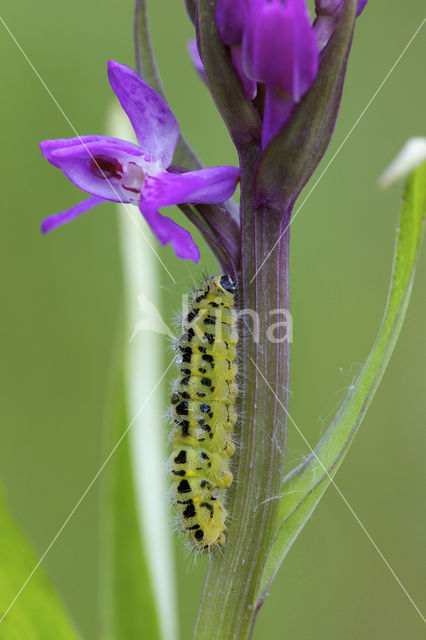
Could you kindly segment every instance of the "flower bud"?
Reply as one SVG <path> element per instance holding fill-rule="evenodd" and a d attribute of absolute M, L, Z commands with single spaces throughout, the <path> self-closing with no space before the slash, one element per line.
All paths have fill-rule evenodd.
<path fill-rule="evenodd" d="M 341 9 L 345 0 L 315 0 L 315 6 L 317 15 L 330 15 Z M 367 4 L 368 0 L 358 0 L 357 14 L 355 15 L 359 16 L 362 12 Z"/>
<path fill-rule="evenodd" d="M 317 17 L 314 26 L 315 33 L 319 49 L 322 51 L 327 44 L 333 32 L 336 25 L 344 3 L 344 0 L 315 0 L 315 6 Z M 357 11 L 356 15 L 359 16 L 362 12 L 367 4 L 368 0 L 358 0 Z"/>
<path fill-rule="evenodd" d="M 256 82 L 247 77 L 243 69 L 241 47 L 242 40 L 248 12 L 248 7 L 251 0 L 218 0 L 216 8 L 216 22 L 219 34 L 223 43 L 230 47 L 231 55 L 232 65 L 240 81 L 245 93 L 249 100 L 253 100 L 257 91 Z"/>
<path fill-rule="evenodd" d="M 304 0 L 251 0 L 243 40 L 243 63 L 246 74 L 252 79 L 265 84 L 267 89 L 272 88 L 285 93 L 287 97 L 297 103 L 310 87 L 315 79 L 318 68 L 318 49 L 308 13 Z"/>
<path fill-rule="evenodd" d="M 231 46 L 240 44 L 242 40 L 244 26 L 247 14 L 247 9 L 249 0 L 218 0 L 216 11 L 216 22 L 221 39 L 227 46 Z"/>

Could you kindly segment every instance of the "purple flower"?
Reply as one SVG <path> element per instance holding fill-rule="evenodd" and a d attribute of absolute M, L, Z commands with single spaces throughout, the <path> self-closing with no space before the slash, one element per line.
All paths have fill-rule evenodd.
<path fill-rule="evenodd" d="M 311 86 L 317 74 L 319 54 L 315 36 L 304 0 L 251 0 L 250 7 L 243 38 L 243 63 L 246 74 L 251 78 L 266 85 L 264 124 L 262 136 L 264 148 L 286 122 L 295 103 L 299 102 Z"/>
<path fill-rule="evenodd" d="M 206 77 L 203 64 L 199 53 L 197 43 L 194 38 L 187 43 L 187 47 L 193 66 L 204 82 L 206 82 Z"/>
<path fill-rule="evenodd" d="M 247 15 L 248 5 L 251 0 L 218 0 L 216 10 L 216 21 L 219 33 L 222 40 L 227 46 L 237 45 L 241 43 Z"/>
<path fill-rule="evenodd" d="M 318 15 L 322 13 L 327 14 L 331 14 L 337 11 L 340 11 L 343 6 L 344 0 L 315 0 L 315 5 L 316 11 Z M 368 0 L 358 0 L 357 13 L 356 15 L 359 16 L 362 12 L 367 4 Z"/>
<path fill-rule="evenodd" d="M 216 8 L 216 22 L 219 34 L 224 44 L 230 47 L 231 51 L 231 55 L 232 65 L 243 87 L 245 93 L 249 100 L 253 100 L 256 96 L 257 90 L 256 82 L 247 76 L 243 68 L 241 46 L 248 13 L 248 8 L 251 0 L 218 0 Z"/>
<path fill-rule="evenodd" d="M 189 232 L 170 219 L 159 214 L 158 208 L 176 204 L 191 203 L 213 204 L 228 199 L 233 193 L 239 178 L 239 169 L 231 166 L 216 167 L 183 173 L 172 173 L 167 170 L 170 166 L 179 136 L 179 127 L 174 115 L 163 99 L 154 91 L 129 67 L 110 61 L 108 65 L 109 81 L 133 126 L 139 145 L 113 138 L 102 136 L 86 136 L 69 139 L 48 140 L 40 143 L 42 154 L 52 164 L 62 170 L 75 185 L 93 196 L 68 210 L 48 217 L 42 222 L 41 229 L 45 233 L 72 220 L 91 208 L 106 201 L 136 204 L 161 244 L 170 242 L 177 256 L 198 262 L 199 252 Z"/>
<path fill-rule="evenodd" d="M 252 0 L 251 8 L 244 36 L 244 66 L 249 77 L 280 90 L 297 102 L 310 87 L 316 75 L 318 66 L 318 52 L 304 0 Z"/>
<path fill-rule="evenodd" d="M 342 8 L 344 0 L 315 0 L 315 8 L 317 16 L 314 26 L 317 42 L 321 52 L 327 44 L 334 30 Z M 369 0 L 358 0 L 357 13 L 358 17 L 363 11 L 368 1 Z"/>

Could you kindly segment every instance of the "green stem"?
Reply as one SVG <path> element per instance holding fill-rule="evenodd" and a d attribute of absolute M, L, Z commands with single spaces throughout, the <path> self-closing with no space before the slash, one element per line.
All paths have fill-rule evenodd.
<path fill-rule="evenodd" d="M 262 206 L 253 206 L 252 181 L 258 150 L 254 145 L 242 155 L 242 268 L 239 278 L 240 308 L 254 310 L 259 320 L 258 342 L 252 338 L 253 323 L 248 315 L 241 321 L 239 348 L 241 355 L 239 380 L 241 388 L 238 410 L 240 418 L 236 431 L 235 438 L 239 446 L 234 459 L 234 481 L 229 492 L 228 508 L 231 514 L 227 534 L 227 542 L 223 552 L 214 554 L 206 580 L 193 640 L 235 639 L 242 640 L 250 638 L 256 615 L 257 589 L 279 503 L 276 498 L 279 494 L 283 476 L 286 439 L 286 411 L 288 396 L 289 366 L 289 341 L 285 339 L 284 329 L 274 334 L 276 339 L 271 341 L 268 330 L 278 319 L 269 313 L 275 309 L 289 310 L 288 262 L 289 233 L 287 227 L 288 215 L 262 210 Z M 262 264 L 269 252 L 269 258 Z"/>

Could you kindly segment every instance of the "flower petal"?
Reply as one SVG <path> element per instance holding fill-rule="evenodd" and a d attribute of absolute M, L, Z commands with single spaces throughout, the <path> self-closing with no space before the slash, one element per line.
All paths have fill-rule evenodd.
<path fill-rule="evenodd" d="M 233 45 L 240 44 L 242 40 L 245 23 L 247 15 L 247 0 L 218 0 L 216 7 L 216 21 L 219 33 L 223 42 L 227 45 Z"/>
<path fill-rule="evenodd" d="M 367 4 L 368 0 L 358 0 L 357 15 L 358 16 L 362 13 L 365 8 L 366 4 Z"/>
<path fill-rule="evenodd" d="M 62 170 L 69 179 L 79 188 L 91 194 L 105 199 L 123 203 L 134 201 L 136 195 L 131 191 L 127 190 L 122 179 L 126 167 L 131 163 L 144 167 L 147 163 L 139 148 L 131 143 L 112 138 L 100 136 L 86 136 L 82 138 L 75 138 L 68 140 L 48 140 L 41 143 L 41 151 L 50 163 Z"/>
<path fill-rule="evenodd" d="M 156 176 L 147 177 L 142 194 L 143 201 L 147 203 L 152 209 L 175 204 L 192 203 L 214 204 L 221 202 L 231 197 L 239 180 L 240 171 L 237 167 L 229 166 L 220 166 L 179 174 L 164 172 Z"/>
<path fill-rule="evenodd" d="M 65 211 L 58 214 L 54 214 L 44 219 L 41 224 L 41 230 L 44 235 L 55 228 L 64 225 L 85 212 L 90 209 L 106 201 L 102 198 L 98 197 L 92 197 L 85 200 Z"/>
<path fill-rule="evenodd" d="M 191 59 L 193 66 L 204 82 L 206 82 L 206 77 L 203 64 L 199 53 L 197 43 L 195 39 L 193 39 L 187 42 L 187 49 Z"/>
<path fill-rule="evenodd" d="M 183 259 L 190 259 L 197 263 L 200 257 L 200 254 L 197 245 L 195 244 L 189 231 L 179 226 L 176 222 L 169 218 L 161 215 L 157 210 L 150 207 L 141 199 L 140 210 L 142 214 L 160 243 L 164 245 L 170 242 L 177 257 Z"/>
<path fill-rule="evenodd" d="M 252 0 L 249 17 L 243 40 L 243 63 L 248 76 L 276 89 L 280 89 L 298 102 L 312 84 L 318 71 L 318 50 L 308 11 L 304 0 L 286 0 L 285 5 L 279 0 Z"/>
<path fill-rule="evenodd" d="M 231 54 L 232 64 L 236 72 L 243 87 L 244 91 L 246 95 L 249 100 L 254 100 L 257 94 L 257 83 L 253 80 L 248 77 L 244 71 L 242 55 L 242 49 L 241 45 L 236 45 L 231 48 Z"/>
<path fill-rule="evenodd" d="M 317 17 L 314 24 L 314 30 L 320 52 L 324 49 L 331 37 L 337 25 L 343 5 L 343 0 L 315 0 L 315 8 Z M 357 17 L 361 15 L 367 4 L 368 0 L 358 0 L 357 7 Z"/>
<path fill-rule="evenodd" d="M 283 128 L 290 117 L 296 103 L 284 95 L 272 88 L 267 88 L 265 93 L 264 116 L 262 131 L 262 149 L 265 149 L 269 143 Z"/>
<path fill-rule="evenodd" d="M 150 162 L 159 162 L 164 169 L 171 164 L 174 152 L 179 136 L 179 126 L 175 117 L 165 101 L 136 74 L 131 68 L 113 61 L 108 62 L 108 74 L 110 83 L 122 106 L 130 120 L 141 148 L 144 154 Z"/>
<path fill-rule="evenodd" d="M 142 155 L 138 146 L 130 142 L 107 136 L 87 135 L 68 139 L 60 139 L 46 140 L 41 142 L 40 145 L 41 150 L 44 157 L 54 164 L 51 159 L 52 153 L 58 150 L 71 147 L 75 147 L 80 145 L 84 147 L 92 143 L 103 143 L 109 147 L 116 147 L 130 154 Z"/>

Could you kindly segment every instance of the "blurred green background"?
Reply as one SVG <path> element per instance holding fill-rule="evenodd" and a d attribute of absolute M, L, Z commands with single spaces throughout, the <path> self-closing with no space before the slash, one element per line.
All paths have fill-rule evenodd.
<path fill-rule="evenodd" d="M 0 257 L 2 280 L 0 403 L 1 419 L 0 478 L 13 512 L 40 556 L 103 461 L 105 412 L 112 347 L 123 294 L 114 207 L 107 205 L 45 238 L 38 232 L 41 219 L 80 200 L 80 193 L 39 155 L 38 141 L 75 134 L 4 27 L 0 22 L 2 227 Z M 422 28 L 292 225 L 292 307 L 295 337 L 292 351 L 291 414 L 312 445 L 327 426 L 374 340 L 385 303 L 400 199 L 400 187 L 381 193 L 375 180 L 408 136 L 425 134 L 425 81 L 426 29 Z M 337 478 L 338 486 L 414 600 L 420 605 L 425 598 L 424 513 L 426 392 L 426 255 L 423 251 L 413 297 L 402 336 L 375 401 Z M 255 638 L 421 638 L 424 631 L 421 619 L 336 491 L 331 487 L 285 562 L 258 619 Z M 113 97 L 106 78 L 106 61 L 111 58 L 132 65 L 132 1 L 91 0 L 62 3 L 52 0 L 3 0 L 0 14 L 79 134 L 105 133 L 106 111 Z M 186 42 L 193 34 L 182 0 L 155 0 L 151 8 L 154 41 L 169 100 L 183 130 L 207 165 L 236 163 L 235 154 L 224 127 L 186 55 Z M 328 158 L 336 151 L 424 17 L 424 1 L 371 0 L 357 27 L 340 116 Z M 102 523 L 97 482 L 45 560 L 44 565 L 86 640 L 97 638 L 99 541 Z M 181 639 L 190 638 L 206 562 L 192 562 L 179 538 L 176 547 Z M 177 288 L 162 270 L 165 318 L 173 319 L 181 298 L 203 271 L 218 271 L 205 250 L 199 266 L 177 262 L 170 249 L 156 248 L 177 279 Z M 289 461 L 299 461 L 306 449 L 290 425 Z"/>

